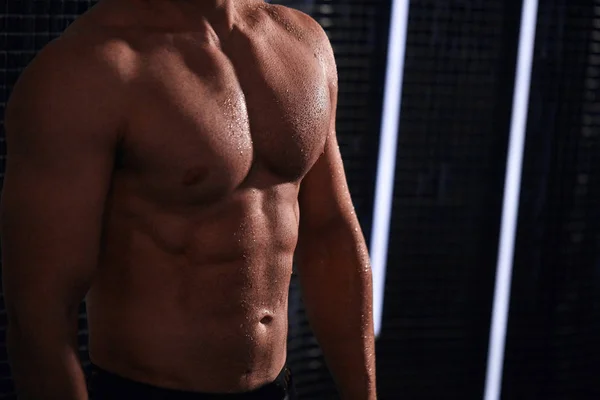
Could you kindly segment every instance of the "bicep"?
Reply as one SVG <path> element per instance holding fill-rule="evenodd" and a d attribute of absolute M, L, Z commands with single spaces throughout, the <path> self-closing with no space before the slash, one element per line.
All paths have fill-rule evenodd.
<path fill-rule="evenodd" d="M 75 305 L 84 294 L 96 261 L 103 204 L 107 185 L 107 174 L 106 161 L 92 157 L 77 163 L 77 157 L 63 156 L 58 153 L 42 163 L 29 157 L 12 157 L 9 149 L 1 209 L 1 231 L 3 255 L 3 280 L 7 305 L 15 305 L 28 299 L 49 302 L 59 301 L 66 305 Z"/>
<path fill-rule="evenodd" d="M 300 228 L 302 232 L 316 232 L 341 221 L 354 224 L 354 209 L 348 187 L 342 159 L 340 152 L 336 135 L 336 116 L 338 97 L 338 80 L 337 69 L 333 50 L 324 31 L 319 27 L 319 51 L 323 56 L 323 63 L 330 95 L 330 107 L 327 138 L 323 152 L 301 183 L 299 196 L 300 216 Z"/>
<path fill-rule="evenodd" d="M 94 105 L 89 91 L 77 84 L 77 78 L 38 81 L 35 71 L 26 72 L 23 79 L 16 87 L 7 109 L 6 123 L 7 139 L 7 164 L 1 204 L 1 236 L 3 252 L 3 284 L 9 317 L 31 316 L 32 308 L 42 304 L 57 312 L 73 312 L 86 292 L 97 262 L 104 204 L 111 178 L 114 150 L 112 132 L 114 116 L 96 97 Z M 64 89 L 69 82 L 72 90 Z"/>
<path fill-rule="evenodd" d="M 331 132 L 327 140 L 324 152 L 301 183 L 299 198 L 300 214 L 300 227 L 302 231 L 315 232 L 323 229 L 332 224 L 345 220 L 354 218 L 354 209 L 348 187 L 343 164 L 335 132 Z"/>

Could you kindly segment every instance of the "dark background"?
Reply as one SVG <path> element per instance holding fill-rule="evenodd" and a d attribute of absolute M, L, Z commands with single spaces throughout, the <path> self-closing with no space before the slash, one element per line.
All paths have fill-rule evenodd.
<path fill-rule="evenodd" d="M 521 6 L 519 1 L 489 0 L 413 0 L 410 4 L 403 92 L 383 327 L 377 346 L 379 398 L 385 399 L 481 399 L 483 393 L 501 210 Z M 600 101 L 600 0 L 540 0 L 517 238 L 503 386 L 503 399 L 600 399 L 600 256 Z M 338 135 L 357 212 L 366 236 L 370 237 L 390 10 L 390 0 L 276 1 L 300 9 L 314 16 L 327 31 L 336 53 L 340 79 Z M 74 18 L 92 5 L 94 1 L 0 0 L 0 115 L 19 73 L 43 45 L 58 35 Z M 289 359 L 301 394 L 307 399 L 336 399 L 334 387 L 304 315 L 296 279 L 290 289 Z M 0 399 L 14 398 L 3 338 L 7 315 L 0 303 Z M 82 305 L 80 342 L 82 359 L 86 360 L 86 323 Z"/>

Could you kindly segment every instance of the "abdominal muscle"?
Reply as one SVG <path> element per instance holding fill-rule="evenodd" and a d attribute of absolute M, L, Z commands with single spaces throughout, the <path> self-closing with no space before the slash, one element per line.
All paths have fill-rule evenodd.
<path fill-rule="evenodd" d="M 99 270 L 86 299 L 90 334 L 90 358 L 97 366 L 129 379 L 161 387 L 190 391 L 224 393 L 249 391 L 274 380 L 284 366 L 286 355 L 287 329 L 287 302 L 293 255 L 297 237 L 297 204 L 284 201 L 277 201 L 266 206 L 264 194 L 248 192 L 218 207 L 224 208 L 210 216 L 205 212 L 162 212 L 138 201 L 113 201 L 108 211 Z"/>

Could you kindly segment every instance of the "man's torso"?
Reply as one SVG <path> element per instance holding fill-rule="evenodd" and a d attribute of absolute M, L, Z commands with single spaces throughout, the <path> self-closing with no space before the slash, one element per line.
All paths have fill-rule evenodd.
<path fill-rule="evenodd" d="M 287 297 L 299 220 L 298 193 L 300 181 L 323 151 L 331 116 L 326 57 L 319 49 L 313 27 L 306 24 L 303 16 L 257 2 L 239 2 L 237 18 L 230 34 L 200 19 L 194 30 L 194 16 L 185 17 L 174 8 L 156 9 L 152 2 L 106 0 L 74 24 L 63 40 L 97 37 L 101 48 L 118 48 L 119 58 L 128 68 L 126 91 L 128 110 L 116 159 L 111 190 L 106 204 L 99 270 L 87 298 L 91 360 L 107 370 L 147 383 L 179 389 L 216 392 L 249 390 L 276 377 L 285 362 L 287 327 Z"/>

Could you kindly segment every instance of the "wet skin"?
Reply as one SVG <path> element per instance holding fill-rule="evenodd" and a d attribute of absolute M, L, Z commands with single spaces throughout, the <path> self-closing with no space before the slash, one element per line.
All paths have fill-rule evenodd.
<path fill-rule="evenodd" d="M 287 326 L 287 296 L 299 224 L 298 195 L 300 181 L 323 151 L 329 127 L 330 105 L 326 69 L 311 46 L 296 39 L 264 7 L 237 11 L 244 14 L 224 42 L 206 25 L 199 32 L 174 34 L 158 30 L 123 32 L 123 41 L 137 50 L 136 80 L 130 93 L 133 105 L 106 211 L 101 267 L 88 297 L 91 357 L 98 365 L 136 379 L 192 390 L 219 391 L 250 388 L 275 378 L 285 362 Z M 273 8 L 272 13 L 290 18 Z"/>
<path fill-rule="evenodd" d="M 34 124 L 65 119 L 64 127 L 53 121 L 62 136 L 52 144 L 64 160 L 51 160 L 38 155 L 37 168 L 52 165 L 45 183 L 37 183 L 25 197 L 35 199 L 43 195 L 53 211 L 18 219 L 47 220 L 27 235 L 12 228 L 7 261 L 19 257 L 20 263 L 65 259 L 84 268 L 78 272 L 56 270 L 44 279 L 56 280 L 70 301 L 87 295 L 91 359 L 96 365 L 128 378 L 164 387 L 194 391 L 231 392 L 250 390 L 275 379 L 286 361 L 287 299 L 293 259 L 300 233 L 301 185 L 320 159 L 329 166 L 325 180 L 337 179 L 345 215 L 353 215 L 334 132 L 336 81 L 334 59 L 325 35 L 314 21 L 300 13 L 258 1 L 236 1 L 207 16 L 200 7 L 185 2 L 104 0 L 74 23 L 59 40 L 48 46 L 24 75 L 12 103 L 19 104 L 19 94 L 43 87 L 36 79 L 36 69 L 51 70 L 61 84 L 52 90 L 55 102 L 39 106 L 38 122 L 23 123 L 25 110 L 13 105 L 12 118 L 15 130 L 35 130 Z M 44 141 L 14 138 L 11 183 L 21 182 L 16 165 Z M 317 213 L 317 201 L 304 207 L 314 220 L 328 218 Z M 11 203 L 9 190 L 4 199 L 6 216 Z M 48 246 L 31 243 L 38 234 Z M 35 112 L 36 105 L 27 103 L 27 112 Z"/>

